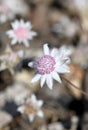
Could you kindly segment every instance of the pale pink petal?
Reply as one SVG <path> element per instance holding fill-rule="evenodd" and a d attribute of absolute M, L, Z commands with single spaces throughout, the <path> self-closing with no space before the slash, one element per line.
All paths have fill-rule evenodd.
<path fill-rule="evenodd" d="M 45 55 L 49 55 L 49 49 L 48 44 L 44 44 L 43 47 L 43 51 Z"/>
<path fill-rule="evenodd" d="M 31 79 L 31 83 L 37 82 L 41 77 L 41 75 L 40 74 L 36 74 L 32 80 Z"/>

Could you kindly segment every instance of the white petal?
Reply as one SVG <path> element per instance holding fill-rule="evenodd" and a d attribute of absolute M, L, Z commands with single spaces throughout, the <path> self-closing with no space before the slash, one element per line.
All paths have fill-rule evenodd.
<path fill-rule="evenodd" d="M 31 79 L 31 83 L 37 82 L 41 77 L 41 75 L 40 74 L 36 74 L 32 80 Z"/>
<path fill-rule="evenodd" d="M 68 56 L 72 54 L 72 48 L 69 46 L 62 45 L 64 46 L 60 47 L 60 51 L 64 56 Z"/>
<path fill-rule="evenodd" d="M 29 42 L 26 40 L 23 41 L 23 42 L 26 47 L 29 47 Z"/>
<path fill-rule="evenodd" d="M 46 79 L 46 76 L 41 76 L 40 86 L 43 87 L 44 84 Z"/>
<path fill-rule="evenodd" d="M 26 22 L 25 25 L 29 30 L 30 28 L 31 30 L 32 26 L 30 22 Z"/>
<path fill-rule="evenodd" d="M 14 37 L 14 35 L 13 30 L 10 30 L 5 33 L 11 38 L 12 37 Z"/>
<path fill-rule="evenodd" d="M 7 21 L 7 19 L 6 15 L 1 14 L 3 15 L 1 15 L 0 13 L 0 23 L 3 23 Z"/>
<path fill-rule="evenodd" d="M 34 103 L 36 100 L 36 96 L 33 94 L 32 93 L 31 99 Z"/>
<path fill-rule="evenodd" d="M 51 89 L 52 89 L 53 85 L 53 80 L 51 76 L 52 75 L 48 75 L 46 81 L 47 86 Z"/>
<path fill-rule="evenodd" d="M 37 33 L 33 31 L 32 31 L 31 30 L 30 35 L 32 37 L 37 35 Z"/>
<path fill-rule="evenodd" d="M 45 55 L 49 55 L 49 49 L 48 44 L 44 44 L 43 47 L 43 51 Z"/>
<path fill-rule="evenodd" d="M 21 38 L 20 40 L 18 37 L 18 43 L 21 44 L 23 42 Z"/>
<path fill-rule="evenodd" d="M 51 56 L 56 57 L 58 54 L 58 49 L 54 48 L 53 48 L 51 52 Z"/>
<path fill-rule="evenodd" d="M 11 42 L 12 45 L 15 45 L 17 43 L 17 39 L 13 39 Z"/>
<path fill-rule="evenodd" d="M 25 26 L 25 24 L 22 18 L 20 21 L 20 24 L 23 26 Z"/>
<path fill-rule="evenodd" d="M 63 64 L 61 60 L 59 59 L 60 60 L 57 59 L 56 61 L 55 68 L 57 68 L 61 66 Z M 57 62 L 57 60 L 58 60 L 58 61 Z"/>
<path fill-rule="evenodd" d="M 65 65 L 60 65 L 62 66 L 57 66 L 55 70 L 59 73 L 69 73 L 70 72 L 69 67 Z"/>
<path fill-rule="evenodd" d="M 29 67 L 34 68 L 34 62 L 29 62 L 28 65 Z"/>
<path fill-rule="evenodd" d="M 22 58 L 24 55 L 25 54 L 23 50 L 22 50 L 18 51 L 19 58 L 20 56 Z"/>
<path fill-rule="evenodd" d="M 18 111 L 22 114 L 24 113 L 24 106 L 20 106 L 22 107 L 18 107 L 17 110 Z"/>
<path fill-rule="evenodd" d="M 32 40 L 33 38 L 33 36 L 29 33 L 27 38 L 28 40 Z"/>
<path fill-rule="evenodd" d="M 19 21 L 17 19 L 15 22 L 11 23 L 13 29 L 17 29 L 17 28 L 19 25 Z"/>
<path fill-rule="evenodd" d="M 34 119 L 34 115 L 32 114 L 31 113 L 28 117 L 30 122 L 32 122 Z"/>
<path fill-rule="evenodd" d="M 43 104 L 43 100 L 38 100 L 38 105 L 40 108 Z"/>
<path fill-rule="evenodd" d="M 60 83 L 61 83 L 61 80 L 58 74 L 56 73 L 58 72 L 52 72 L 52 75 L 53 79 L 54 79 Z"/>
<path fill-rule="evenodd" d="M 71 63 L 71 59 L 69 58 L 65 58 L 65 62 L 66 64 L 70 64 Z"/>
<path fill-rule="evenodd" d="M 39 117 L 43 117 L 44 115 L 43 111 L 39 110 L 37 114 Z"/>

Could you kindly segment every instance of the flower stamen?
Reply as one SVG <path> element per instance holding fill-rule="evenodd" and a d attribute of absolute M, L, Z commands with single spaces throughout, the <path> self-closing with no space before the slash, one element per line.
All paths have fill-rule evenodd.
<path fill-rule="evenodd" d="M 55 63 L 55 59 L 51 56 L 47 55 L 45 55 L 43 56 L 37 60 L 36 64 L 36 68 L 38 72 L 42 75 L 46 74 L 50 74 L 53 70 L 54 72 L 56 61 Z"/>

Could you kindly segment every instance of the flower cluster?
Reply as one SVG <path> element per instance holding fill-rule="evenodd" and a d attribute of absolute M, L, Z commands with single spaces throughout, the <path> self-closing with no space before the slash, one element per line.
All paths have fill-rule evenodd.
<path fill-rule="evenodd" d="M 34 83 L 40 80 L 40 84 L 41 88 L 46 84 L 50 90 L 51 88 L 52 90 L 54 80 L 55 80 L 59 83 L 61 83 L 61 74 L 69 73 L 70 71 L 69 67 L 70 59 L 69 55 L 70 56 L 72 52 L 72 50 L 66 46 L 63 46 L 59 48 L 49 48 L 49 47 L 47 43 L 43 45 L 43 55 L 34 61 L 30 62 L 29 61 L 30 59 L 25 60 L 27 57 L 29 53 L 23 53 L 25 52 L 23 51 L 28 48 L 24 48 L 24 50 L 17 51 L 14 51 L 19 48 L 18 46 L 12 50 L 10 46 L 8 44 L 6 47 L 6 51 L 4 48 L 4 52 L 5 53 L 1 52 L 0 61 L 0 71 L 7 69 L 12 73 L 10 74 L 14 74 L 15 67 L 19 67 L 23 69 L 22 73 L 19 72 L 13 77 L 17 84 L 18 80 L 19 80 L 19 82 L 23 81 L 22 82 L 21 86 L 23 83 L 24 85 L 23 78 L 26 82 L 29 77 L 27 72 L 27 68 L 25 71 L 24 67 L 26 67 L 25 63 L 27 63 L 29 67 L 34 68 L 36 73 L 32 80 L 31 79 L 31 83 Z M 21 18 L 20 16 L 26 16 L 25 14 L 29 13 L 29 7 L 25 4 L 25 0 L 0 0 L 0 23 L 4 23 L 8 20 L 14 20 L 11 24 L 11 29 L 10 29 L 6 31 L 6 35 L 10 38 L 11 38 L 11 45 L 14 45 L 18 43 L 21 44 L 21 43 L 25 45 L 25 46 L 29 48 L 30 42 L 37 34 L 36 32 L 32 30 L 32 25 L 30 21 L 26 21 L 22 19 Z M 43 100 L 38 100 L 36 96 L 31 92 L 34 92 L 28 89 L 26 91 L 25 88 L 24 88 L 20 90 L 20 86 L 16 88 L 14 84 L 14 90 L 12 87 L 13 92 L 16 92 L 13 94 L 11 90 L 12 89 L 8 89 L 6 95 L 8 92 L 8 97 L 12 102 L 12 100 L 19 106 L 17 110 L 19 112 L 25 116 L 27 116 L 30 122 L 31 122 L 35 119 L 34 118 L 38 116 L 42 118 L 44 114 L 41 108 L 43 105 Z M 64 36 L 67 38 L 73 38 L 78 30 L 77 24 L 67 17 L 63 17 L 59 22 L 52 27 L 52 31 L 60 35 L 60 36 Z M 33 10 L 34 17 L 31 17 L 33 21 L 36 15 L 37 16 L 35 12 L 37 12 Z M 83 1 L 85 2 L 81 2 L 81 6 L 84 6 L 86 0 Z M 79 0 L 73 0 L 78 3 L 76 4 L 78 4 Z M 0 42 L 1 43 L 3 43 L 3 37 Z M 62 129 L 64 128 L 60 125 L 58 126 Z M 5 27 L 6 27 L 10 24 L 7 23 Z M 22 74 L 22 77 L 18 75 L 20 74 L 18 73 Z M 44 15 L 47 12 L 43 11 Z M 18 79 L 19 76 L 22 81 Z M 24 17 L 29 19 L 29 14 L 28 17 Z M 32 94 L 29 98 L 30 93 L 32 93 Z M 41 2 L 39 2 L 40 4 L 41 6 Z M 41 10 L 36 11 L 38 12 Z M 37 10 L 37 8 L 34 9 Z M 36 23 L 35 26 L 37 25 Z"/>

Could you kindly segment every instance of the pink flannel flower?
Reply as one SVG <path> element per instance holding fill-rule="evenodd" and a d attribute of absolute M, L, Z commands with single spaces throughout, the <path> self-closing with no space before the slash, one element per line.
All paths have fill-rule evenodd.
<path fill-rule="evenodd" d="M 8 31 L 7 30 L 7 34 L 10 38 L 14 38 L 13 39 L 11 43 L 13 45 L 17 43 L 18 41 L 18 43 L 22 43 L 23 41 L 23 43 L 27 48 L 29 45 L 29 41 L 27 40 L 32 40 L 35 35 L 36 37 L 37 33 L 33 31 L 31 31 L 32 26 L 30 22 L 25 22 L 22 20 L 19 21 L 17 20 L 11 24 L 13 29 Z"/>
<path fill-rule="evenodd" d="M 35 116 L 38 116 L 42 118 L 44 115 L 43 110 L 42 112 L 41 108 L 43 104 L 43 100 L 37 100 L 36 96 L 33 94 L 32 93 L 31 97 L 26 100 L 26 102 L 24 102 L 24 104 L 19 107 L 18 108 L 17 110 L 21 113 L 27 115 L 30 122 L 32 122 L 34 120 Z"/>
<path fill-rule="evenodd" d="M 51 90 L 53 86 L 53 79 L 54 79 L 60 83 L 61 83 L 61 80 L 59 74 L 67 73 L 70 72 L 69 69 L 70 68 L 66 65 L 69 63 L 70 59 L 68 56 L 69 56 L 70 52 L 64 50 L 66 49 L 63 47 L 62 47 L 59 49 L 53 48 L 55 49 L 49 50 L 49 48 L 47 44 L 44 44 L 43 49 L 44 53 L 45 54 L 36 61 L 34 62 L 30 62 L 29 61 L 28 66 L 32 67 L 36 69 L 37 73 L 33 79 L 32 79 L 31 83 L 33 83 L 39 80 L 42 80 L 40 81 L 40 85 L 42 88 L 45 82 L 46 82 L 47 85 Z"/>

